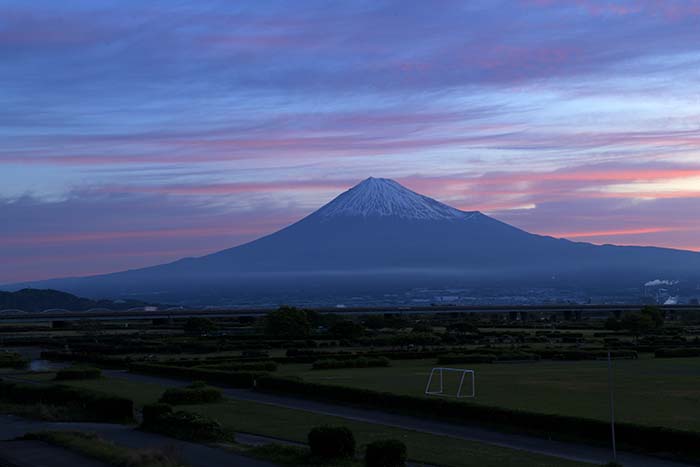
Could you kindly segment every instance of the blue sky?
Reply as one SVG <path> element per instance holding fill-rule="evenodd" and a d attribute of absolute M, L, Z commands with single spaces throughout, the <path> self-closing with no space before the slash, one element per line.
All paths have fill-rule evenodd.
<path fill-rule="evenodd" d="M 367 176 L 393 177 L 408 187 L 467 210 L 478 209 L 530 231 L 598 243 L 641 244 L 700 250 L 700 28 L 700 1 L 489 0 L 456 2 L 364 1 L 235 2 L 225 1 L 0 1 L 0 217 L 2 221 L 0 282 L 115 271 L 206 253 L 238 244 L 293 222 Z"/>

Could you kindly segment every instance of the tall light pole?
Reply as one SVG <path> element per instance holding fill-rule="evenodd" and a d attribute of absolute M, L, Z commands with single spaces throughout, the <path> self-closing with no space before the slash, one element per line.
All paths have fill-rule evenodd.
<path fill-rule="evenodd" d="M 616 439 L 615 434 L 615 414 L 614 405 L 613 382 L 612 361 L 611 357 L 611 353 L 612 352 L 608 351 L 608 372 L 609 394 L 610 417 L 611 429 L 611 435 L 613 456 L 613 460 L 617 463 Z"/>

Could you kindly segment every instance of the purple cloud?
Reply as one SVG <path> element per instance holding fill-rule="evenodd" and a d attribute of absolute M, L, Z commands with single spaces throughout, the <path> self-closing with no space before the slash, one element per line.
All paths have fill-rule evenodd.
<path fill-rule="evenodd" d="M 287 224 L 329 200 L 337 192 L 370 175 L 395 177 L 410 187 L 466 209 L 481 209 L 529 230 L 600 242 L 613 241 L 697 248 L 689 212 L 698 210 L 700 199 L 692 185 L 698 175 L 700 82 L 698 75 L 700 1 L 512 0 L 431 3 L 390 0 L 352 2 L 330 8 L 322 1 L 258 3 L 215 0 L 178 2 L 96 1 L 11 1 L 0 6 L 0 100 L 0 214 L 3 220 L 1 281 L 101 272 L 145 265 L 228 247 Z M 659 225 L 660 211 L 679 222 Z"/>

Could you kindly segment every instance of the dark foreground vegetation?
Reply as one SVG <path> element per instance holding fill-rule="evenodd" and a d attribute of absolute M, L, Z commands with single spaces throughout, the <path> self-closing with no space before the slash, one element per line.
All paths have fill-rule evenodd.
<path fill-rule="evenodd" d="M 76 431 L 45 431 L 25 435 L 23 439 L 40 441 L 63 448 L 116 467 L 184 467 L 184 464 L 180 462 L 177 453 L 166 448 L 136 449 L 127 448 L 106 440 L 93 433 Z"/>
<path fill-rule="evenodd" d="M 127 423 L 133 421 L 134 409 L 133 402 L 128 399 L 99 392 L 62 385 L 48 385 L 26 384 L 0 380 L 0 401 L 13 404 L 26 406 L 39 404 L 44 406 L 60 408 L 62 413 L 70 415 L 72 420 L 106 422 Z"/>
<path fill-rule="evenodd" d="M 151 322 L 86 322 L 0 326 L 0 338 L 12 351 L 1 354 L 7 372 L 23 371 L 29 361 L 16 349 L 41 348 L 43 359 L 74 364 L 39 378 L 43 384 L 27 384 L 9 379 L 0 383 L 0 403 L 8 407 L 48 406 L 57 419 L 132 422 L 135 399 L 142 410 L 142 429 L 197 442 L 235 442 L 229 419 L 219 416 L 231 407 L 217 387 L 252 389 L 440 420 L 604 446 L 609 442 L 607 394 L 607 358 L 623 376 L 616 384 L 618 406 L 618 445 L 623 449 L 696 461 L 700 458 L 700 423 L 693 417 L 700 366 L 700 316 L 666 314 L 654 308 L 608 316 L 569 316 L 546 313 L 488 314 L 451 313 L 409 316 L 394 313 L 346 317 L 284 307 L 264 319 L 242 317 L 217 319 L 157 320 Z M 290 464 L 303 462 L 324 465 L 402 465 L 416 446 L 375 438 L 351 448 L 350 435 L 336 425 L 318 429 L 308 438 L 309 449 L 283 445 L 240 449 L 246 454 Z M 476 370 L 476 399 L 428 398 L 424 393 L 430 369 L 441 366 Z M 183 388 L 162 389 L 147 397 L 111 384 L 108 370 L 113 368 L 195 383 Z M 253 430 L 275 433 L 263 424 L 254 425 Z M 451 460 L 444 465 L 469 465 Z M 52 378 L 71 387 L 51 384 Z M 320 452 L 338 446 L 334 454 Z"/>

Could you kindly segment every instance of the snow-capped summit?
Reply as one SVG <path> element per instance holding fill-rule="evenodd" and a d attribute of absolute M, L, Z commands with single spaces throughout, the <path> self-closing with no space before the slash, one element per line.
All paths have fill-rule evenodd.
<path fill-rule="evenodd" d="M 465 212 L 414 192 L 391 179 L 370 177 L 337 197 L 317 211 L 316 215 L 326 218 L 335 217 L 395 217 L 407 219 L 434 220 L 453 220 L 470 218 L 477 214 L 476 212 Z"/>

